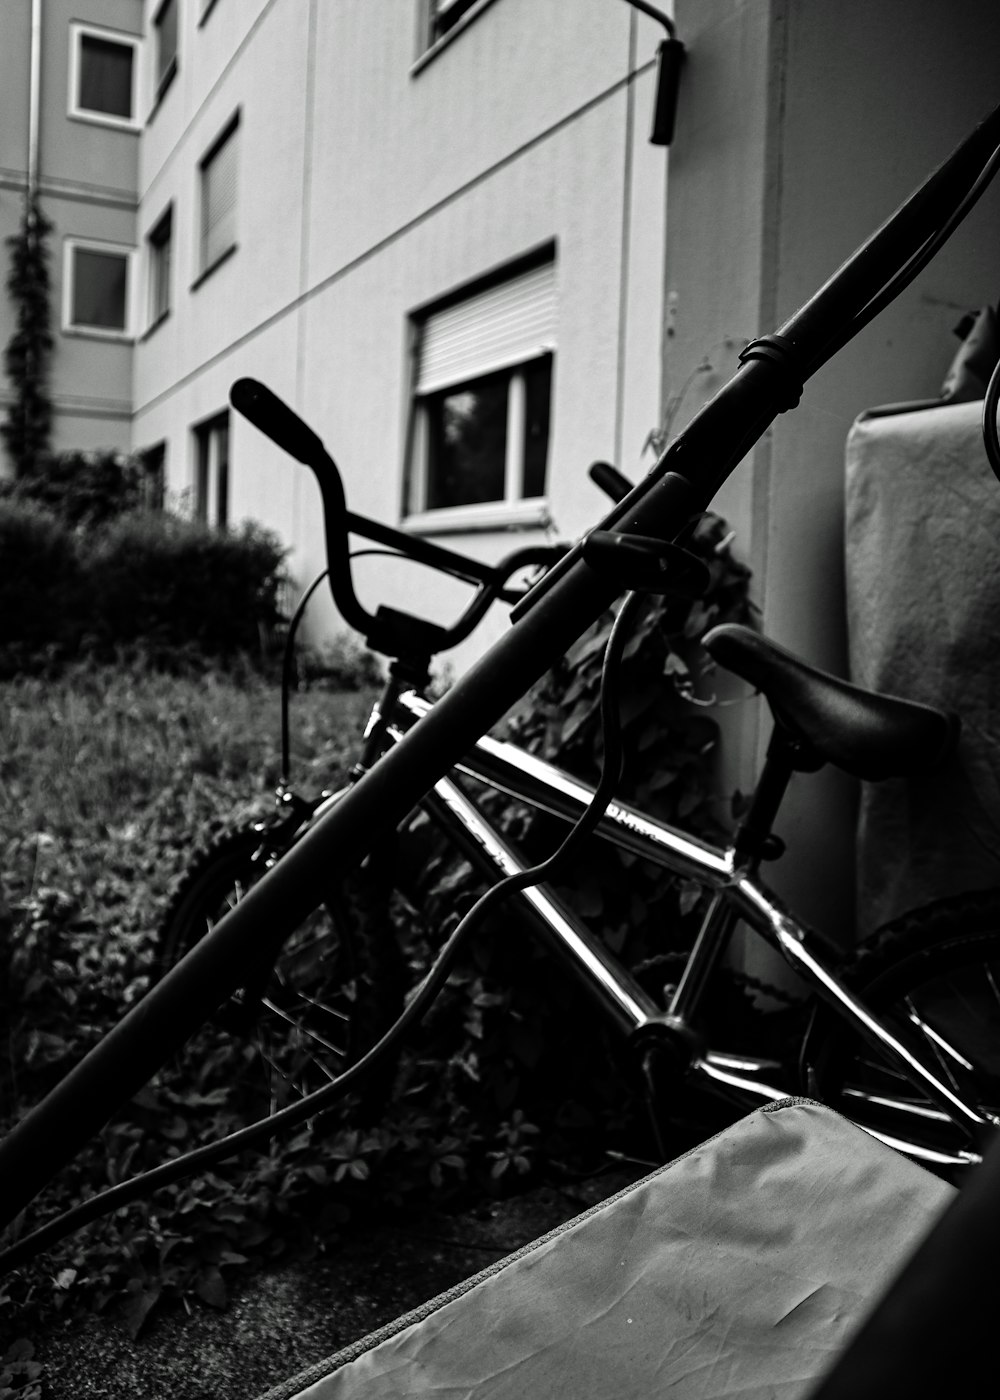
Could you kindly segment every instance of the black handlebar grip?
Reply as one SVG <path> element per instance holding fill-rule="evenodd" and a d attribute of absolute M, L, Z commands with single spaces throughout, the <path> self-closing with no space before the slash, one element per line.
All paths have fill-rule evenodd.
<path fill-rule="evenodd" d="M 251 378 L 241 378 L 234 383 L 230 391 L 230 402 L 235 409 L 279 446 L 303 464 L 314 466 L 327 455 L 321 439 L 300 419 L 298 415 L 262 383 Z"/>
<path fill-rule="evenodd" d="M 589 470 L 589 475 L 596 485 L 616 503 L 624 498 L 633 488 L 633 483 L 609 463 L 599 461 L 592 464 Z"/>

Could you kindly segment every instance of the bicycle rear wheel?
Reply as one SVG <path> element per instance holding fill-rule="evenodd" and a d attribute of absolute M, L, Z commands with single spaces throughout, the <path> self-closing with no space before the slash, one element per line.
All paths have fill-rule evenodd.
<path fill-rule="evenodd" d="M 861 947 L 843 977 L 868 1008 L 879 1015 L 900 1039 L 922 1054 L 944 1083 L 989 1116 L 1000 1116 L 1000 891 L 992 890 L 942 901 L 889 924 Z M 968 1144 L 952 1122 L 864 1040 L 827 1012 L 816 1027 L 805 1054 L 815 1070 L 821 1097 L 862 1126 L 883 1134 L 906 1151 L 906 1144 L 923 1149 L 925 1165 L 957 1180 L 963 1168 L 933 1157 L 959 1156 Z"/>
<path fill-rule="evenodd" d="M 324 905 L 297 928 L 281 948 L 267 976 L 236 990 L 185 1048 L 182 1056 L 161 1075 L 165 1083 L 182 1079 L 206 1107 L 223 1107 L 234 1125 L 258 1121 L 332 1081 L 378 1040 L 403 1009 L 402 961 L 388 918 L 386 899 L 362 870 L 330 888 Z M 194 858 L 188 871 L 176 887 L 161 924 L 152 976 L 155 980 L 164 975 L 265 875 L 281 854 L 264 824 L 251 824 L 223 831 Z M 354 1109 L 370 1117 L 382 1104 L 391 1086 L 393 1068 L 388 1064 L 353 1097 Z"/>

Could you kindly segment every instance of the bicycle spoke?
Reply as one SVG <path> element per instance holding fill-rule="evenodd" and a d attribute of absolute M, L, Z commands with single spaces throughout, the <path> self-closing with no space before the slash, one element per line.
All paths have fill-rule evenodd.
<path fill-rule="evenodd" d="M 350 1016 L 340 1009 L 333 1007 L 303 991 L 296 991 L 296 996 L 305 1003 L 346 1024 L 350 1023 Z"/>
<path fill-rule="evenodd" d="M 306 1086 L 296 1081 L 294 1075 L 285 1070 L 264 1047 L 261 1037 L 257 1036 L 257 1052 L 261 1063 L 268 1066 L 272 1072 L 272 1077 L 269 1081 L 265 1078 L 269 1094 L 269 1104 L 268 1115 L 271 1116 L 283 1106 L 279 1101 L 274 1085 L 274 1075 L 280 1079 L 300 1097 L 304 1097 L 307 1091 Z"/>
<path fill-rule="evenodd" d="M 918 1016 L 915 1012 L 911 1010 L 909 1018 L 912 1024 L 916 1025 L 925 1037 L 952 1059 L 962 1068 L 968 1071 L 972 1070 L 973 1066 L 960 1052 L 925 1020 Z"/>
<path fill-rule="evenodd" d="M 985 973 L 986 981 L 992 993 L 997 1010 L 1000 1011 L 1000 990 L 998 990 L 992 969 L 989 963 L 983 962 L 983 968 Z"/>
<path fill-rule="evenodd" d="M 956 1094 L 960 1094 L 959 1086 L 941 1049 L 946 1047 L 946 1043 L 918 1016 L 911 997 L 906 997 L 905 1002 L 909 1020 L 921 1031 L 928 1043 L 936 1061 Z"/>
<path fill-rule="evenodd" d="M 280 1019 L 297 1029 L 300 1033 L 316 1043 L 321 1045 L 332 1053 L 341 1058 L 345 1057 L 345 1051 L 334 1045 L 318 1033 L 304 1025 L 268 998 L 264 997 L 261 1002 L 265 1007 Z"/>

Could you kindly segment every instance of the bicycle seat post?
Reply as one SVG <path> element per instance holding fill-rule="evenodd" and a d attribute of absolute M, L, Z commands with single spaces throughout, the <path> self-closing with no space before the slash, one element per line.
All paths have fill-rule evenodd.
<path fill-rule="evenodd" d="M 792 736 L 780 723 L 775 725 L 767 751 L 762 771 L 746 812 L 736 830 L 733 845 L 738 864 L 749 873 L 755 872 L 761 860 L 777 859 L 785 850 L 784 842 L 774 834 L 773 827 L 790 780 L 794 772 L 817 771 L 824 762 L 807 744 Z"/>

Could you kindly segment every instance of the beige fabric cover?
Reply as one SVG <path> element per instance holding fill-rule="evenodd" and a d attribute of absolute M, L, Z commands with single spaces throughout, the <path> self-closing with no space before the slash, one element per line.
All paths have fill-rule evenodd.
<path fill-rule="evenodd" d="M 733 1397 L 787 1400 L 804 1395 L 953 1193 L 949 1188 L 829 1110 L 804 1100 L 788 1100 L 753 1115 L 466 1285 L 464 1290 L 403 1319 L 393 1335 L 382 1333 L 306 1375 L 269 1394 L 309 1400 L 384 1400 L 423 1395 L 450 1400 L 650 1400 L 663 1394 L 681 1400 Z"/>
<path fill-rule="evenodd" d="M 1000 486 L 989 469 L 980 432 L 981 402 L 874 411 L 855 422 L 846 447 L 846 582 L 851 675 L 858 684 L 957 711 L 962 717 L 962 736 L 956 755 L 944 766 L 909 779 L 863 785 L 858 838 L 858 899 L 860 932 L 864 935 L 893 917 L 938 898 L 1000 883 Z"/>

